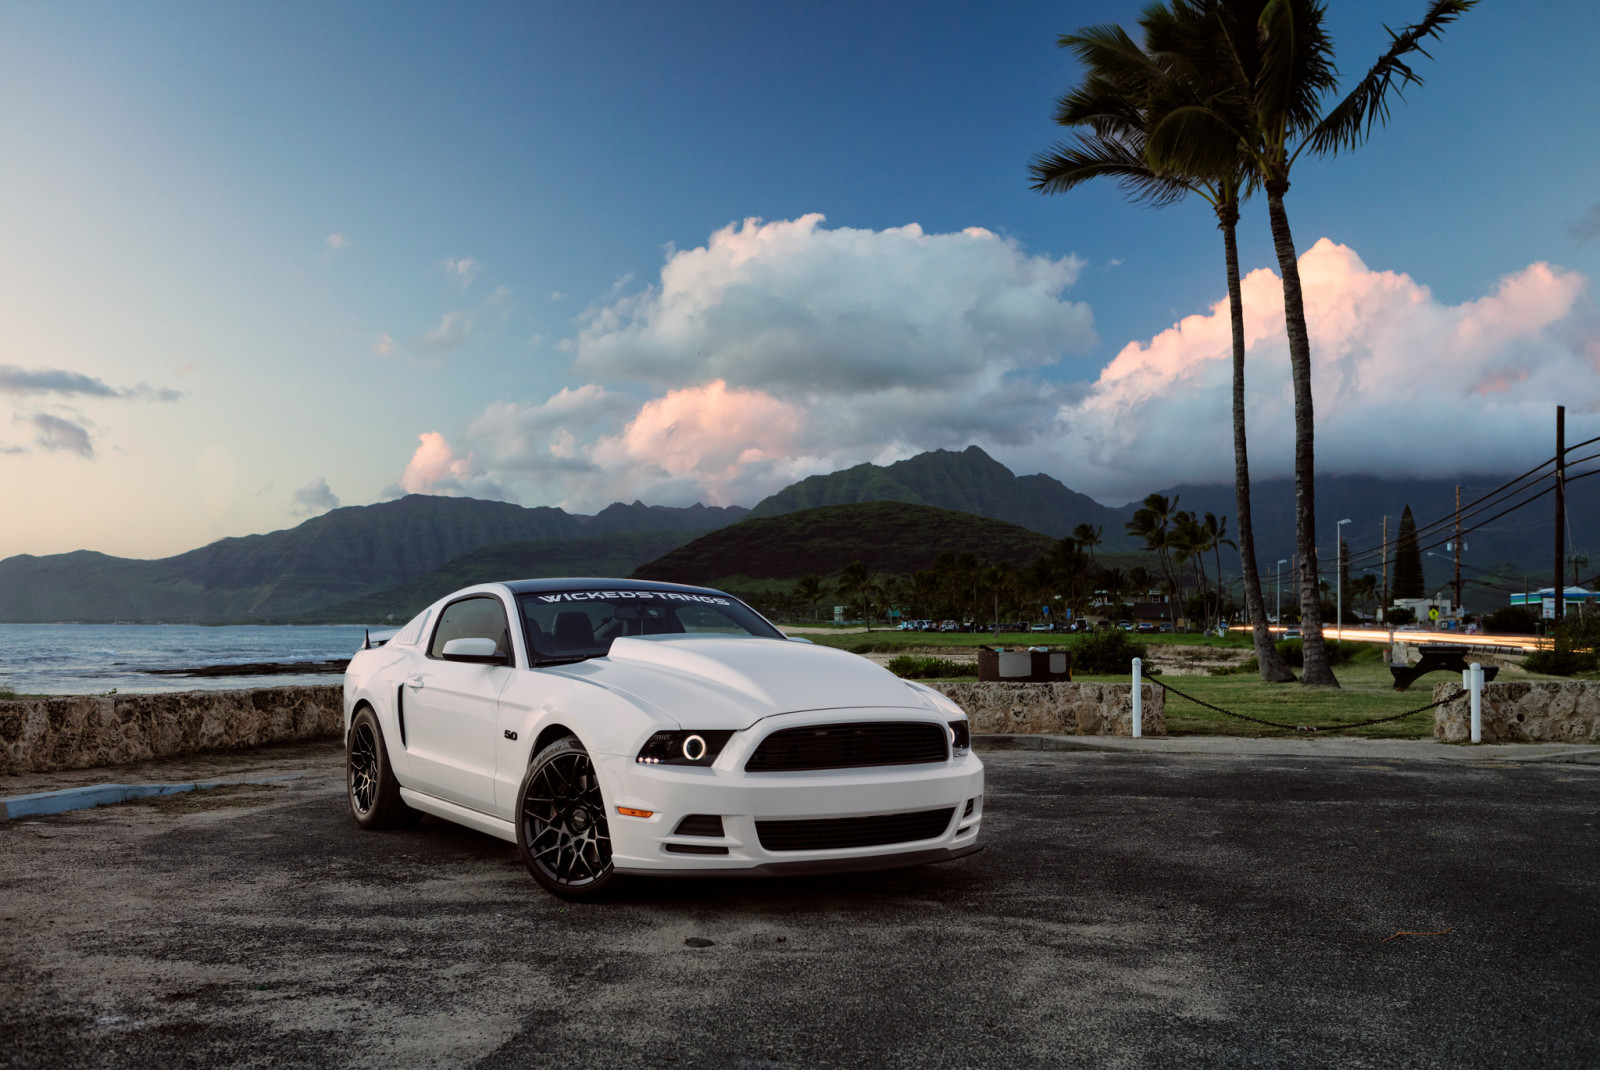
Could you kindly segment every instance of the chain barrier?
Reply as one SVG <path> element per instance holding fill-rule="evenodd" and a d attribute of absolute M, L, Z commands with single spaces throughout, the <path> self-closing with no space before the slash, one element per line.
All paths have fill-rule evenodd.
<path fill-rule="evenodd" d="M 1456 694 L 1395 715 L 1344 724 L 1328 725 L 1297 725 L 1271 721 L 1232 711 L 1197 698 L 1176 689 L 1156 678 L 1146 677 L 1146 681 L 1161 687 L 1165 691 L 1220 714 L 1275 728 L 1300 732 L 1339 731 L 1370 726 L 1399 720 L 1409 716 L 1436 708 L 1460 697 Z"/>

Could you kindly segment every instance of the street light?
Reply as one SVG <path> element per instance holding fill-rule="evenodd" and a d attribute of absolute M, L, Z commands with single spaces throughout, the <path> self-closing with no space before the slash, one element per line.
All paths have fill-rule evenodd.
<path fill-rule="evenodd" d="M 1280 626 L 1282 625 L 1281 616 L 1281 564 L 1288 563 L 1288 559 L 1279 559 L 1276 564 L 1275 601 L 1275 609 L 1276 623 Z"/>
<path fill-rule="evenodd" d="M 1342 613 L 1342 599 L 1344 580 L 1343 554 L 1344 544 L 1342 537 L 1342 526 L 1352 521 L 1348 518 L 1336 522 L 1336 536 L 1338 568 L 1336 575 L 1337 591 L 1337 621 L 1339 628 L 1339 635 L 1341 639 L 1343 626 Z"/>

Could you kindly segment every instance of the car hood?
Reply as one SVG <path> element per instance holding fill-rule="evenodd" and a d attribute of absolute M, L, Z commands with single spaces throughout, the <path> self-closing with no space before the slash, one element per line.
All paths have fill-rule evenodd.
<path fill-rule="evenodd" d="M 572 666 L 571 673 L 630 696 L 662 712 L 686 728 L 742 730 L 771 715 L 812 710 L 869 707 L 930 711 L 935 708 L 921 693 L 880 666 L 848 652 L 808 644 L 751 638 L 693 637 L 644 637 L 615 639 L 607 656 Z"/>

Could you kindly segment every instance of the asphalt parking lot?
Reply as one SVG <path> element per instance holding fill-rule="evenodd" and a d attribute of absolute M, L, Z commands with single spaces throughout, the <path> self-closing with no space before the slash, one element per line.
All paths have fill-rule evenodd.
<path fill-rule="evenodd" d="M 508 844 L 431 819 L 409 832 L 360 833 L 344 809 L 341 753 L 329 746 L 279 764 L 299 778 L 0 824 L 0 1067 L 498 1065 L 507 1067 L 1590 1066 L 1599 1065 L 1600 767 L 1256 756 L 990 751 L 984 853 L 948 865 L 885 874 L 809 880 L 637 882 L 610 904 L 567 905 L 539 891 Z"/>

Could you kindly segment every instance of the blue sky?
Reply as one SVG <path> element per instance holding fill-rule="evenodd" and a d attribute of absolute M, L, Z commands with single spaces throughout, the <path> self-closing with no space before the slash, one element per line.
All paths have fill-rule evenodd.
<path fill-rule="evenodd" d="M 77 549 L 160 557 L 219 537 L 281 528 L 334 504 L 366 504 L 407 490 L 484 495 L 591 511 L 614 498 L 746 504 L 813 471 L 977 442 L 1020 471 L 1045 471 L 1108 502 L 1231 472 L 1214 305 L 1223 296 L 1219 238 L 1202 203 L 1155 212 L 1128 205 L 1112 187 L 1047 198 L 1027 190 L 1026 163 L 1057 138 L 1050 107 L 1078 75 L 1055 35 L 1098 21 L 1133 21 L 1139 4 L 162 5 L 15 5 L 0 12 L 0 126 L 9 136 L 0 189 L 0 485 L 20 509 L 0 533 L 0 556 Z M 1288 202 L 1297 243 L 1317 284 L 1322 469 L 1424 475 L 1509 470 L 1544 456 L 1555 402 L 1581 434 L 1600 400 L 1600 343 L 1588 284 L 1600 268 L 1600 150 L 1587 130 L 1600 94 L 1591 59 L 1600 8 L 1585 2 L 1522 5 L 1488 0 L 1448 32 L 1390 125 L 1352 156 L 1302 163 Z M 1286 382 L 1269 276 L 1255 276 L 1252 417 L 1260 475 L 1286 471 Z M 1341 68 L 1352 81 L 1421 4 L 1332 2 Z M 1248 205 L 1240 236 L 1244 269 L 1275 269 L 1261 204 Z"/>

